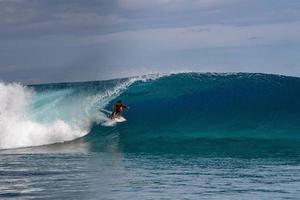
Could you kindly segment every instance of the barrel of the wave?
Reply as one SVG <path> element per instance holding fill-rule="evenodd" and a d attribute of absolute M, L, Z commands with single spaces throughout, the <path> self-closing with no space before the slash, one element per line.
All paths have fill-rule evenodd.
<path fill-rule="evenodd" d="M 139 142 L 154 140 L 161 140 L 172 141 L 188 139 L 219 138 L 225 138 L 230 139 L 239 138 L 262 139 L 300 139 L 299 133 L 300 129 L 300 79 L 298 78 L 274 75 L 241 73 L 233 74 L 206 74 L 190 73 L 186 74 L 176 74 L 161 78 L 154 81 L 144 82 L 136 82 L 117 98 L 123 99 L 135 109 L 129 110 L 126 115 L 127 121 L 126 125 L 119 127 L 128 142 L 132 141 Z"/>

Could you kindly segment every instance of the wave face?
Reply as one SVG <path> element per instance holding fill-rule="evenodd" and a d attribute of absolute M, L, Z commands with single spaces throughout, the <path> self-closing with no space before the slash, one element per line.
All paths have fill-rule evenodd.
<path fill-rule="evenodd" d="M 179 143 L 189 140 L 192 145 L 197 145 L 197 140 L 215 140 L 250 139 L 254 140 L 265 139 L 273 140 L 278 139 L 287 139 L 296 140 L 300 139 L 300 78 L 273 75 L 240 73 L 234 74 L 188 73 L 163 76 L 143 77 L 81 83 L 70 83 L 39 85 L 27 87 L 16 84 L 0 84 L 0 148 L 11 148 L 49 144 L 70 141 L 88 135 L 84 139 L 95 144 L 112 137 L 118 135 L 118 142 L 125 150 L 135 146 L 147 145 L 151 148 L 163 148 L 164 144 Z M 131 107 L 124 114 L 128 121 L 110 127 L 104 126 L 107 116 L 99 110 L 102 108 L 110 109 L 116 99 L 120 99 Z"/>

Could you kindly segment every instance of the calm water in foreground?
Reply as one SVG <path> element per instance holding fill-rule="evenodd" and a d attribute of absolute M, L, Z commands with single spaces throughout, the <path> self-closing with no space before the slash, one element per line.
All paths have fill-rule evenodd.
<path fill-rule="evenodd" d="M 300 199 L 300 159 L 298 154 L 290 154 L 286 151 L 280 152 L 274 156 L 268 156 L 261 152 L 255 157 L 237 153 L 232 150 L 228 152 L 224 149 L 225 154 L 218 151 L 213 155 L 186 152 L 183 154 L 163 152 L 151 153 L 134 152 L 120 152 L 116 146 L 108 146 L 105 152 L 91 151 L 88 143 L 79 141 L 68 144 L 10 150 L 2 150 L 0 156 L 0 199 L 7 199 L 140 199 L 273 199 Z"/>

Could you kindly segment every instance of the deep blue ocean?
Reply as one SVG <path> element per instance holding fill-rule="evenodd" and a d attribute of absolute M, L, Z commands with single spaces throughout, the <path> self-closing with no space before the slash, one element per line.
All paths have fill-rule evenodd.
<path fill-rule="evenodd" d="M 180 73 L 176 74 L 160 75 L 156 74 L 144 76 L 102 81 L 32 85 L 25 86 L 15 83 L 0 83 L 0 199 L 219 199 L 223 200 L 244 199 L 300 199 L 300 78 L 276 75 L 249 73 Z M 117 100 L 121 100 L 130 107 L 123 114 L 127 121 L 120 123 L 112 123 L 102 109 L 111 110 L 113 105 Z"/>

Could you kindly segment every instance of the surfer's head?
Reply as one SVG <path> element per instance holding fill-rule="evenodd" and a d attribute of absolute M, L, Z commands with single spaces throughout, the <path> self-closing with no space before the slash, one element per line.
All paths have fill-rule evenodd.
<path fill-rule="evenodd" d="M 122 103 L 122 101 L 120 100 L 118 100 L 117 103 Z"/>

